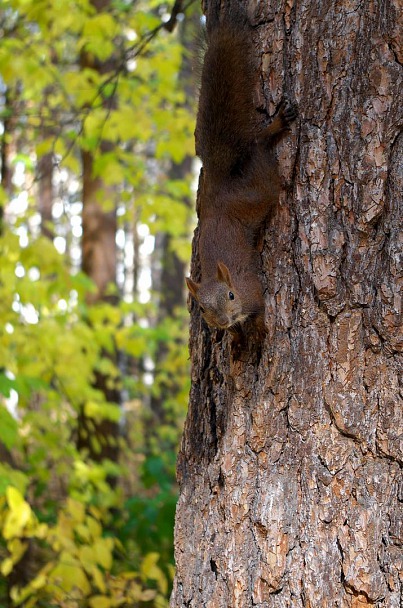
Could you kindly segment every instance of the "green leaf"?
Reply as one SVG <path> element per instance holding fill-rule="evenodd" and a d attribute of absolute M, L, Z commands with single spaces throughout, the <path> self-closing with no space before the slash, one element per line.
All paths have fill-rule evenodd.
<path fill-rule="evenodd" d="M 12 416 L 5 407 L 6 406 L 0 404 L 0 441 L 5 445 L 7 449 L 11 449 L 16 443 L 18 439 L 18 423 Z M 1 375 L 0 380 L 1 382 Z"/>
<path fill-rule="evenodd" d="M 0 394 L 8 398 L 10 397 L 10 393 L 12 389 L 15 389 L 16 383 L 15 385 L 15 381 L 11 379 L 3 373 L 0 372 Z M 1 422 L 0 424 L 0 434 L 1 432 Z M 1 416 L 1 409 L 0 411 L 0 418 Z"/>
<path fill-rule="evenodd" d="M 26 475 L 20 471 L 12 469 L 10 466 L 4 463 L 0 463 L 0 496 L 5 496 L 7 488 L 10 486 L 14 486 L 23 494 L 25 491 L 28 484 L 28 479 Z"/>

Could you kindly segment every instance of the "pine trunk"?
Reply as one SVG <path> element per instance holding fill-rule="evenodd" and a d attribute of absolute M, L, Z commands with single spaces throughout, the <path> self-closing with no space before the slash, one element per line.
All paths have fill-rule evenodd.
<path fill-rule="evenodd" d="M 279 205 L 267 229 L 262 259 L 266 300 L 267 337 L 259 353 L 252 340 L 241 351 L 233 349 L 231 336 L 202 324 L 197 306 L 192 307 L 190 345 L 192 364 L 192 384 L 189 409 L 178 461 L 179 498 L 175 537 L 177 572 L 170 606 L 177 608 L 286 608 L 350 608 L 367 605 L 397 608 L 403 606 L 402 495 L 403 412 L 402 403 L 402 245 L 403 137 L 402 132 L 403 48 L 398 22 L 400 0 L 359 2 L 348 0 L 293 0 L 281 3 L 258 4 L 254 14 L 256 52 L 262 56 L 261 103 L 272 113 L 285 91 L 299 106 L 299 120 L 276 148 L 284 183 Z M 198 271 L 197 230 L 194 239 L 193 270 Z"/>

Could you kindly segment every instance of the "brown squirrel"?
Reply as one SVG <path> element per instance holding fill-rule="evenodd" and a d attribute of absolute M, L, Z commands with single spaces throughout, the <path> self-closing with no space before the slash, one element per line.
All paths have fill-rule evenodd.
<path fill-rule="evenodd" d="M 211 326 L 236 333 L 245 319 L 253 317 L 259 332 L 264 330 L 264 300 L 262 286 L 258 276 L 261 265 L 259 242 L 265 222 L 278 198 L 279 180 L 272 138 L 285 128 L 297 115 L 294 107 L 285 97 L 272 121 L 267 127 L 262 125 L 254 103 L 254 93 L 257 82 L 257 71 L 251 34 L 252 29 L 241 6 L 233 3 L 220 19 L 218 0 L 210 0 L 207 16 L 207 49 L 202 70 L 199 103 L 195 134 L 197 155 L 201 158 L 203 166 L 199 186 L 199 251 L 201 270 L 201 282 L 197 283 L 190 278 L 185 279 L 189 290 L 199 304 L 203 318 Z"/>

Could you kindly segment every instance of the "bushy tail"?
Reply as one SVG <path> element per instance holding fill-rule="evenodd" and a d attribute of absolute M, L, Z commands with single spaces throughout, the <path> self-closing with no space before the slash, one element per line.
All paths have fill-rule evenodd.
<path fill-rule="evenodd" d="M 229 176 L 236 171 L 239 159 L 245 158 L 256 135 L 257 115 L 254 105 L 254 91 L 256 86 L 257 74 L 250 26 L 244 9 L 234 0 L 231 5 L 225 5 L 224 11 L 220 13 L 218 0 L 210 0 L 207 12 L 207 34 L 208 44 L 203 66 L 196 129 L 196 152 L 200 157 L 206 170 L 213 174 Z"/>

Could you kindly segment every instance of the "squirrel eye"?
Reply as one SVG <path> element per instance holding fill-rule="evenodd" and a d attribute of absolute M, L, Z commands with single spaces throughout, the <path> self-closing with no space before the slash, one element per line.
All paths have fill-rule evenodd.
<path fill-rule="evenodd" d="M 230 291 L 228 295 L 230 300 L 234 300 L 235 296 L 234 296 L 233 292 Z"/>

